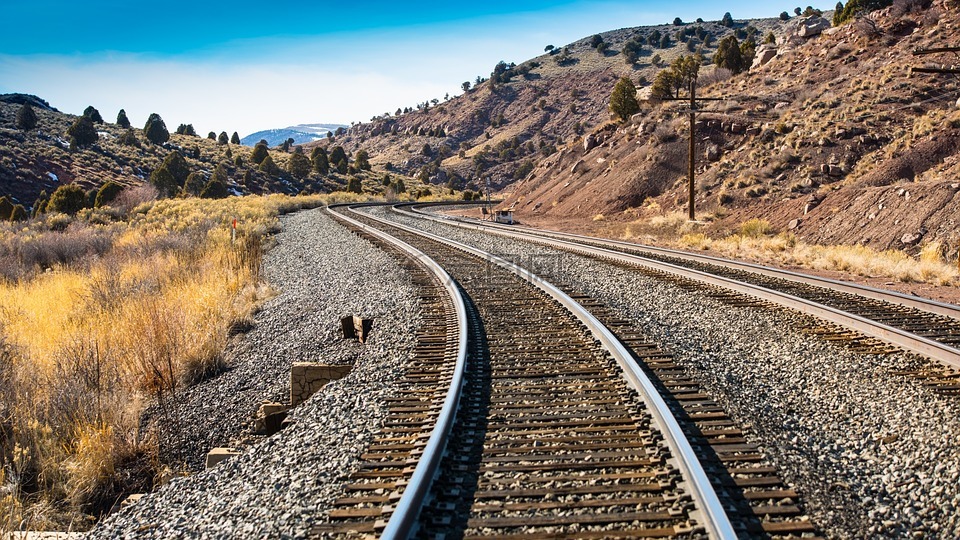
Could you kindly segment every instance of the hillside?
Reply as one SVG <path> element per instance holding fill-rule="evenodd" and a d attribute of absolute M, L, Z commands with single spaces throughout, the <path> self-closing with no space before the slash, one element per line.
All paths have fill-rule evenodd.
<path fill-rule="evenodd" d="M 610 92 L 619 77 L 628 76 L 641 88 L 648 87 L 661 68 L 679 55 L 699 50 L 707 61 L 700 72 L 700 95 L 724 99 L 703 103 L 697 124 L 697 210 L 707 233 L 722 235 L 750 218 L 764 218 L 778 231 L 790 230 L 811 243 L 865 244 L 878 249 L 904 248 L 910 251 L 926 241 L 944 242 L 948 258 L 956 255 L 959 239 L 955 222 L 960 118 L 956 112 L 957 84 L 947 76 L 908 74 L 911 66 L 952 61 L 946 56 L 913 57 L 913 49 L 954 45 L 958 39 L 957 11 L 942 0 L 900 0 L 891 7 L 837 28 L 822 28 L 803 38 L 799 27 L 819 21 L 802 17 L 738 21 L 728 28 L 714 21 L 623 29 L 599 34 L 606 48 L 599 52 L 590 36 L 506 70 L 509 82 L 475 84 L 461 96 L 354 126 L 334 143 L 371 152 L 372 161 L 434 183 L 481 190 L 487 178 L 522 220 L 552 226 L 574 222 L 585 229 L 620 235 L 626 224 L 686 211 L 687 127 L 686 103 L 642 102 L 641 112 L 627 125 L 613 124 L 608 108 Z M 730 33 L 742 37 L 749 31 L 759 43 L 772 31 L 777 43 L 757 47 L 766 63 L 728 78 L 709 64 L 719 42 Z M 622 52 L 626 43 L 658 33 L 673 36 L 682 28 L 695 35 L 689 44 L 673 39 L 668 47 L 643 45 L 637 64 L 629 66 Z"/>
<path fill-rule="evenodd" d="M 288 139 L 293 139 L 293 144 L 302 144 L 319 140 L 326 137 L 328 133 L 334 132 L 341 128 L 345 128 L 349 126 L 338 124 L 302 124 L 294 126 L 290 126 L 286 128 L 265 130 L 256 132 L 241 138 L 241 145 L 252 147 L 261 140 L 265 140 L 269 146 L 278 146 Z"/>
<path fill-rule="evenodd" d="M 143 130 L 136 125 L 131 131 L 136 140 L 124 145 L 123 138 L 129 130 L 109 121 L 111 114 L 105 111 L 106 122 L 95 125 L 100 140 L 90 146 L 76 149 L 70 149 L 68 130 L 78 117 L 60 112 L 38 97 L 19 94 L 0 95 L 0 196 L 6 196 L 15 204 L 21 204 L 29 210 L 42 192 L 50 194 L 62 185 L 75 183 L 85 190 L 97 189 L 109 180 L 127 186 L 142 185 L 170 153 L 177 151 L 184 157 L 190 172 L 196 172 L 209 179 L 218 165 L 223 165 L 227 175 L 228 192 L 234 195 L 276 193 L 290 194 L 309 193 L 325 193 L 346 189 L 349 175 L 333 172 L 324 176 L 312 171 L 301 178 L 288 172 L 288 163 L 296 147 L 286 150 L 272 147 L 269 152 L 278 169 L 266 172 L 251 161 L 251 147 L 223 143 L 204 137 L 176 134 L 173 126 L 168 126 L 170 140 L 159 146 L 145 139 Z M 16 128 L 16 114 L 27 101 L 35 111 L 38 122 L 35 129 L 25 131 Z M 363 180 L 365 192 L 384 193 L 385 187 L 381 180 L 382 174 L 369 171 L 354 171 L 353 175 Z M 414 188 L 416 183 L 406 178 L 406 186 Z"/>
<path fill-rule="evenodd" d="M 909 66 L 922 66 L 925 59 L 912 56 L 913 49 L 941 47 L 958 41 L 957 12 L 936 6 L 905 13 L 899 4 L 871 15 L 876 28 L 865 22 L 851 23 L 806 40 L 790 34 L 778 38 L 777 53 L 767 64 L 705 88 L 702 95 L 722 97 L 723 101 L 707 102 L 698 118 L 696 202 L 700 218 L 711 221 L 706 231 L 720 234 L 753 217 L 768 220 L 776 230 L 790 230 L 811 243 L 865 244 L 880 249 L 913 248 L 922 242 L 936 240 L 948 245 L 948 257 L 956 256 L 960 133 L 956 80 L 941 75 L 910 74 Z M 629 125 L 608 124 L 592 135 L 590 144 L 571 144 L 547 160 L 516 187 L 507 204 L 515 206 L 521 218 L 553 220 L 561 218 L 635 220 L 686 209 L 687 119 L 679 103 L 647 103 Z M 938 63 L 947 58 L 929 57 Z"/>

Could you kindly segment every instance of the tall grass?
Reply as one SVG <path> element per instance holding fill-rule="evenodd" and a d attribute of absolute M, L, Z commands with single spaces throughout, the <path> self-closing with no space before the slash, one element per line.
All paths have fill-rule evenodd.
<path fill-rule="evenodd" d="M 86 211 L 75 217 L 53 215 L 21 225 L 2 225 L 0 238 L 0 388 L 0 531 L 23 529 L 85 529 L 123 493 L 150 489 L 160 465 L 156 452 L 156 434 L 140 432 L 140 415 L 147 402 L 170 403 L 184 387 L 224 368 L 223 351 L 232 330 L 248 325 L 258 304 L 271 294 L 259 275 L 264 239 L 278 228 L 278 214 L 335 201 L 332 196 L 290 197 L 276 195 L 218 200 L 172 199 L 141 203 L 124 213 L 110 208 Z"/>
<path fill-rule="evenodd" d="M 775 233 L 767 222 L 760 220 L 749 220 L 742 225 L 736 233 L 719 239 L 712 239 L 703 234 L 685 234 L 676 243 L 679 247 L 698 250 L 712 249 L 727 257 L 754 259 L 783 265 L 822 270 L 846 272 L 861 276 L 882 278 L 904 282 L 916 282 L 940 285 L 960 285 L 960 267 L 946 260 L 942 244 L 934 242 L 924 245 L 916 258 L 902 251 L 890 250 L 879 251 L 862 245 L 841 245 L 827 246 L 807 244 L 799 241 L 792 233 Z"/>

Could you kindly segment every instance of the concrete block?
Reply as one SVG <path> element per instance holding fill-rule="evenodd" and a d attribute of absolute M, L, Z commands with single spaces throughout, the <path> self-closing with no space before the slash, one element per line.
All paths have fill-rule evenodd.
<path fill-rule="evenodd" d="M 333 365 L 305 362 L 297 362 L 292 365 L 290 375 L 290 407 L 295 407 L 307 400 L 329 382 L 343 377 L 351 371 L 352 365 Z"/>
<path fill-rule="evenodd" d="M 367 319 L 357 316 L 349 316 L 341 318 L 341 328 L 345 339 L 355 339 L 364 344 L 372 329 L 373 319 Z"/>
<path fill-rule="evenodd" d="M 209 469 L 232 456 L 238 455 L 241 453 L 233 448 L 221 447 L 217 447 L 208 452 L 206 459 L 205 469 Z"/>

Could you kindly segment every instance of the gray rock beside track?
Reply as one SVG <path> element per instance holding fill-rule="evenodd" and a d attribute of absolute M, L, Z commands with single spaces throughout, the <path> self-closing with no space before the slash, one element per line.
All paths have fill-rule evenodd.
<path fill-rule="evenodd" d="M 348 377 L 332 383 L 290 414 L 294 423 L 276 435 L 256 443 L 211 470 L 173 480 L 125 510 L 107 518 L 89 536 L 93 538 L 221 538 L 306 537 L 311 525 L 327 510 L 350 472 L 357 468 L 360 454 L 380 427 L 393 387 L 412 351 L 420 315 L 416 294 L 406 273 L 389 256 L 332 221 L 321 208 L 282 217 L 283 230 L 263 262 L 265 279 L 279 292 L 256 317 L 254 329 L 235 340 L 228 352 L 232 369 L 189 390 L 181 397 L 180 426 L 173 442 L 185 456 L 196 456 L 235 438 L 262 399 L 286 400 L 291 362 L 356 363 Z M 342 340 L 339 334 L 339 318 L 352 313 L 375 317 L 373 335 L 364 346 Z"/>
<path fill-rule="evenodd" d="M 861 354 L 798 331 L 800 316 L 792 312 L 759 307 L 736 307 L 615 266 L 542 247 L 418 220 L 393 218 L 509 258 L 549 279 L 556 277 L 605 302 L 641 328 L 688 369 L 740 424 L 751 426 L 766 455 L 779 466 L 785 479 L 801 492 L 812 520 L 830 537 L 849 538 L 960 537 L 960 404 L 956 397 L 942 397 L 918 381 L 892 373 L 932 364 L 909 354 L 875 355 Z"/>

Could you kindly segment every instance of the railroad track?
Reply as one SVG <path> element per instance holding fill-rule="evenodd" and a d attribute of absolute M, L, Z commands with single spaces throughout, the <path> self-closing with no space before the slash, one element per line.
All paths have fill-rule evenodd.
<path fill-rule="evenodd" d="M 641 266 L 650 271 L 733 291 L 732 297 L 743 295 L 800 311 L 822 319 L 826 323 L 809 329 L 813 333 L 844 341 L 860 350 L 879 353 L 890 351 L 876 340 L 937 360 L 943 367 L 902 374 L 922 379 L 942 394 L 960 394 L 960 307 L 908 295 L 742 262 L 612 240 L 468 220 L 443 219 L 420 211 L 413 212 L 397 210 L 403 214 L 468 228 L 482 227 L 493 234 L 542 244 L 551 247 L 633 266 Z"/>
<path fill-rule="evenodd" d="M 322 536 L 451 537 L 525 538 L 710 537 L 811 535 L 816 531 L 797 505 L 797 494 L 790 490 L 716 403 L 665 354 L 643 337 L 642 332 L 583 294 L 568 294 L 515 266 L 472 249 L 363 216 L 344 217 L 359 232 L 384 231 L 441 264 L 455 281 L 467 315 L 468 343 L 462 382 L 448 383 L 453 335 L 441 333 L 439 322 L 451 317 L 430 311 L 437 325 L 423 335 L 431 345 L 427 370 L 415 362 L 382 434 L 364 457 L 366 461 L 347 487 L 350 491 L 314 532 Z M 445 452 L 432 474 L 415 475 L 425 461 L 437 460 L 420 441 L 435 419 L 440 387 L 462 388 L 458 412 L 445 440 Z M 430 294 L 429 305 L 451 307 Z M 418 491 L 418 504 L 407 503 L 411 491 Z"/>

